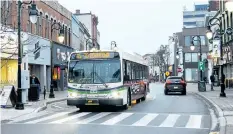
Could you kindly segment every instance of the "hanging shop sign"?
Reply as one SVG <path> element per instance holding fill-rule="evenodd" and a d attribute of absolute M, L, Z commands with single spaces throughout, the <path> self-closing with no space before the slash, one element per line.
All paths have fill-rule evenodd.
<path fill-rule="evenodd" d="M 212 56 L 216 58 L 219 58 L 220 56 L 220 49 L 221 51 L 220 46 L 220 40 L 213 40 L 213 49 Z"/>
<path fill-rule="evenodd" d="M 223 51 L 222 49 L 223 55 L 223 64 L 226 64 L 232 62 L 232 51 L 231 46 L 230 46 L 223 47 Z"/>

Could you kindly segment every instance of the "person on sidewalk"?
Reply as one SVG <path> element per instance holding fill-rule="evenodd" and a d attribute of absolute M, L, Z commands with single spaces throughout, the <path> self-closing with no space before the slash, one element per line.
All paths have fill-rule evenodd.
<path fill-rule="evenodd" d="M 40 90 L 41 90 L 40 86 L 40 82 L 38 78 L 38 77 L 35 76 L 35 74 L 32 74 L 30 77 L 30 84 L 37 84 L 38 86 L 37 92 L 38 94 L 38 99 L 37 97 L 38 101 L 40 97 Z"/>
<path fill-rule="evenodd" d="M 213 73 L 210 77 L 211 83 L 211 91 L 214 91 L 213 87 L 215 80 L 214 74 Z"/>

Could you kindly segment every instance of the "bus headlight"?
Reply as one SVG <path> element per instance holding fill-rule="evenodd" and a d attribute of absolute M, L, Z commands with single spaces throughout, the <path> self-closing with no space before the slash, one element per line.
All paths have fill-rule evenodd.
<path fill-rule="evenodd" d="M 70 98 L 74 98 L 78 97 L 78 93 L 74 92 L 69 92 L 69 94 L 68 94 Z"/>
<path fill-rule="evenodd" d="M 120 93 L 115 91 L 111 93 L 111 96 L 114 98 L 119 98 L 120 97 Z"/>

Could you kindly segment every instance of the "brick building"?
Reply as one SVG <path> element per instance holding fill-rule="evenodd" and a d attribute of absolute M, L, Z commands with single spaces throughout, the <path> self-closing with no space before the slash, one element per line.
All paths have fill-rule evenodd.
<path fill-rule="evenodd" d="M 76 12 L 74 14 L 78 19 L 80 21 L 86 26 L 91 35 L 91 38 L 93 43 L 93 47 L 97 47 L 95 48 L 100 49 L 100 44 L 99 42 L 100 34 L 97 27 L 99 22 L 98 19 L 98 17 L 94 14 L 90 13 L 92 12 L 88 13 L 80 13 L 80 10 L 76 10 Z"/>
<path fill-rule="evenodd" d="M 32 24 L 29 19 L 29 14 L 28 10 L 30 5 L 23 4 L 21 8 L 21 31 L 28 33 L 30 33 L 28 37 L 28 41 L 26 45 L 23 45 L 23 52 L 25 52 L 25 46 L 33 52 L 27 52 L 28 59 L 23 62 L 27 62 L 26 66 L 29 68 L 31 74 L 35 74 L 41 81 L 41 88 L 49 89 L 51 81 L 50 79 L 53 75 L 53 81 L 55 88 L 59 90 L 63 90 L 65 85 L 67 85 L 66 80 L 64 79 L 66 75 L 65 70 L 61 70 L 59 65 L 66 63 L 68 56 L 72 51 L 71 44 L 72 31 L 71 30 L 71 12 L 69 11 L 56 1 L 49 1 L 41 0 L 39 1 L 34 1 L 37 7 L 38 13 L 39 14 L 37 22 L 38 23 Z M 6 29 L 12 29 L 16 31 L 17 27 L 17 23 L 18 7 L 17 1 L 1 1 L 1 24 L 10 28 Z M 59 30 L 54 29 L 51 38 L 51 28 L 54 23 L 59 23 L 64 29 L 64 42 L 61 44 L 59 43 L 58 38 Z M 39 48 L 40 47 L 39 51 L 35 55 L 35 50 Z M 52 61 L 53 64 L 51 65 L 51 55 L 53 55 Z M 12 54 L 17 56 L 17 50 L 15 54 L 15 52 Z M 51 73 L 51 67 L 53 68 L 53 73 Z M 58 27 L 58 25 L 54 25 L 53 27 Z M 51 46 L 51 40 L 54 41 Z M 15 49 L 17 49 L 17 42 L 16 45 Z M 9 61 L 9 56 L 6 60 Z M 9 70 L 9 65 L 6 70 Z M 25 56 L 22 58 L 26 59 Z"/>
<path fill-rule="evenodd" d="M 50 37 L 51 25 L 55 22 L 57 22 L 61 24 L 65 31 L 65 39 L 63 43 L 64 44 L 70 46 L 71 42 L 71 12 L 58 3 L 58 1 L 46 1 L 42 0 L 44 1 L 35 1 L 39 14 L 38 19 L 36 24 L 32 24 L 29 19 L 29 15 L 28 10 L 30 5 L 25 5 L 25 3 L 22 7 L 21 14 L 21 27 L 22 31 L 34 34 L 42 37 L 51 40 L 51 39 L 56 42 L 58 42 L 57 38 L 59 31 L 57 30 L 53 30 L 53 36 L 52 38 Z M 1 1 L 1 13 L 2 11 L 1 19 L 1 23 L 11 27 L 17 29 L 17 1 Z"/>
<path fill-rule="evenodd" d="M 220 6 L 220 1 L 218 0 L 209 0 L 209 11 L 218 11 Z"/>

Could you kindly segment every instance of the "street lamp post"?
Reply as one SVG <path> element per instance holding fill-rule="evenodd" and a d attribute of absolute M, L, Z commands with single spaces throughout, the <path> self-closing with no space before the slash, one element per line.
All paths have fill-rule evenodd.
<path fill-rule="evenodd" d="M 92 38 L 88 38 L 86 41 L 86 51 L 87 49 L 88 43 L 91 39 L 92 41 Z"/>
<path fill-rule="evenodd" d="M 117 41 L 111 41 L 111 49 L 113 49 L 113 45 L 115 47 L 117 47 L 116 42 Z"/>
<path fill-rule="evenodd" d="M 38 12 L 36 8 L 36 4 L 32 3 L 32 1 L 28 2 L 30 3 L 25 2 L 21 2 L 20 0 L 18 2 L 18 82 L 17 97 L 17 101 L 15 109 L 22 110 L 24 109 L 24 104 L 22 102 L 22 95 L 21 78 L 21 71 L 22 57 L 23 59 L 22 55 L 23 49 L 22 51 L 23 47 L 21 45 L 21 8 L 23 4 L 27 4 L 27 5 L 31 4 L 31 7 L 29 11 L 30 20 L 32 23 L 36 23 L 38 14 Z"/>
<path fill-rule="evenodd" d="M 222 23 L 221 19 L 217 18 L 214 18 L 210 19 L 208 23 L 206 35 L 209 40 L 212 39 L 213 39 L 213 32 L 211 31 L 211 27 L 217 25 L 218 27 L 218 29 L 216 31 L 217 36 L 220 36 L 220 60 L 223 61 L 223 40 L 222 36 L 226 33 L 227 34 L 232 34 L 232 28 L 227 28 L 226 31 L 222 29 Z M 225 90 L 224 79 L 225 81 L 223 70 L 223 66 L 224 65 L 220 64 L 221 79 L 220 84 L 221 90 L 220 97 L 226 97 Z M 211 23 L 214 21 L 215 19 L 215 23 Z M 227 4 L 231 4 L 233 3 L 229 3 Z M 228 8 L 230 8 L 229 6 Z"/>
<path fill-rule="evenodd" d="M 199 35 L 195 36 L 193 36 L 192 39 L 190 48 L 193 52 L 194 48 L 195 50 L 194 41 L 198 41 L 199 43 L 200 52 L 199 61 L 200 63 L 202 60 L 202 50 L 201 43 L 201 39 Z M 200 70 L 200 81 L 202 81 L 202 70 Z M 198 39 L 195 39 L 196 38 Z"/>
<path fill-rule="evenodd" d="M 179 58 L 179 65 L 181 63 L 180 56 L 180 52 L 182 52 L 182 61 L 183 59 L 182 63 L 183 63 L 182 67 L 183 65 L 182 70 L 184 72 L 184 54 L 182 49 L 181 48 L 177 48 L 176 55 L 177 61 Z M 183 74 L 183 79 L 184 77 L 184 73 Z M 177 73 L 177 75 L 178 75 L 178 74 Z"/>
<path fill-rule="evenodd" d="M 51 77 L 50 87 L 50 91 L 49 98 L 55 98 L 54 92 L 53 77 L 53 52 L 52 54 L 53 50 L 53 46 L 52 37 L 53 30 L 60 30 L 58 38 L 58 39 L 61 44 L 64 40 L 64 31 L 63 27 L 61 27 L 60 23 L 56 23 L 56 22 L 52 24 L 51 27 L 51 44 L 50 42 L 51 46 L 51 51 L 50 49 L 51 56 L 50 60 L 51 66 L 51 75 L 50 79 Z M 58 27 L 53 27 L 56 25 L 58 25 Z"/>

